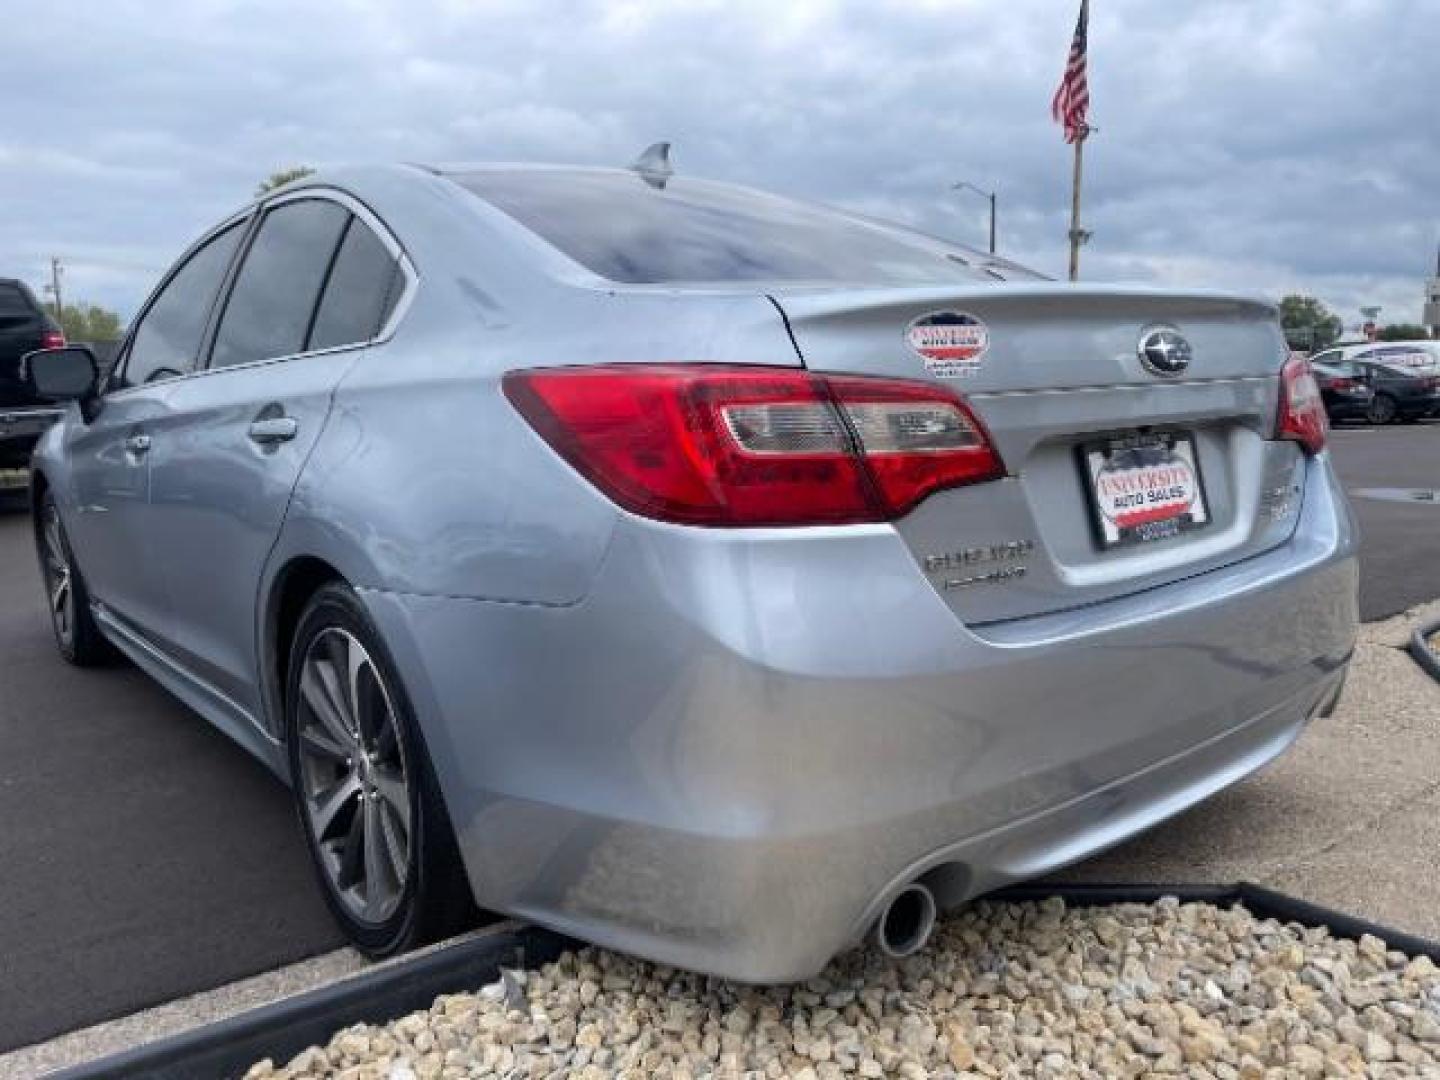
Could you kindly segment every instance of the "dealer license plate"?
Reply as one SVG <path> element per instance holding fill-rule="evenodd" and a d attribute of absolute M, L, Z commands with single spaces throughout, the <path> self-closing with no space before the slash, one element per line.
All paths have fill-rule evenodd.
<path fill-rule="evenodd" d="M 1102 548 L 1139 544 L 1173 538 L 1211 523 L 1193 436 L 1182 432 L 1156 432 L 1121 436 L 1085 446 L 1081 451 L 1097 533 Z"/>

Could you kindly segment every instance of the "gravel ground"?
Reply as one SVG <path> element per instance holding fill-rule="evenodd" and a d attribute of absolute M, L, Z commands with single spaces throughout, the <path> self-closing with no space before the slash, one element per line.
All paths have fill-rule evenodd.
<path fill-rule="evenodd" d="M 1355 943 L 1232 909 L 1175 902 L 1077 910 L 1053 899 L 1037 905 L 979 903 L 949 917 L 925 951 L 903 962 L 889 962 L 867 950 L 850 952 L 809 984 L 778 988 L 743 987 L 589 948 L 536 971 L 510 973 L 477 993 L 439 997 L 431 1007 L 381 1027 L 354 1026 L 280 1067 L 264 1060 L 248 1070 L 247 1080 L 273 1077 L 416 1080 L 434 1077 L 605 1078 L 797 1077 L 1134 1077 L 1152 1075 L 1227 1078 L 1440 1076 L 1440 971 L 1426 958 L 1409 958 L 1369 936 Z"/>

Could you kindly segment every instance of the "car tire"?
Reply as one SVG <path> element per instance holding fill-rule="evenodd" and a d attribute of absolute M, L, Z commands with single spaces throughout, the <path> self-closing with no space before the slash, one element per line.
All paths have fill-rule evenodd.
<path fill-rule="evenodd" d="M 80 667 L 96 667 L 112 662 L 117 654 L 104 637 L 94 619 L 87 587 L 75 559 L 53 494 L 47 490 L 42 496 L 35 515 L 35 538 L 52 630 L 58 650 L 66 661 Z"/>
<path fill-rule="evenodd" d="M 1391 423 L 1396 417 L 1397 411 L 1397 404 L 1394 398 L 1384 393 L 1375 395 L 1368 407 L 1366 417 L 1371 424 L 1382 425 Z"/>
<path fill-rule="evenodd" d="M 305 838 L 328 907 L 357 949 L 373 959 L 394 955 L 458 932 L 474 922 L 477 914 L 452 829 L 409 698 L 382 639 L 355 593 L 343 583 L 322 585 L 302 611 L 291 648 L 285 697 L 287 748 L 294 797 Z"/>

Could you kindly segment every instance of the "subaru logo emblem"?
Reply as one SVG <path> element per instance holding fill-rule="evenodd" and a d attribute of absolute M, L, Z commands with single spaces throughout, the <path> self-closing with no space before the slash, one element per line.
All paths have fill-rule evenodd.
<path fill-rule="evenodd" d="M 1174 326 L 1155 326 L 1143 330 L 1137 350 L 1140 362 L 1151 373 L 1162 376 L 1177 376 L 1189 367 L 1192 357 L 1192 347 Z"/>

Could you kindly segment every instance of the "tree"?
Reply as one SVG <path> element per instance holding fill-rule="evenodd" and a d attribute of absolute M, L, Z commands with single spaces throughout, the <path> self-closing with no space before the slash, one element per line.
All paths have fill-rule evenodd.
<path fill-rule="evenodd" d="M 1343 329 L 1343 321 L 1316 298 L 1291 293 L 1280 301 L 1281 322 L 1288 341 L 1294 346 L 1314 351 L 1326 348 L 1340 337 Z"/>
<path fill-rule="evenodd" d="M 114 312 L 94 304 L 81 302 L 76 304 L 65 304 L 58 318 L 62 330 L 67 340 L 78 342 L 107 342 L 120 340 L 121 335 L 121 322 L 119 316 Z"/>
<path fill-rule="evenodd" d="M 262 197 L 269 192 L 292 182 L 313 174 L 315 170 L 307 166 L 297 166 L 276 171 L 258 185 L 255 194 L 256 198 Z"/>
<path fill-rule="evenodd" d="M 1427 328 L 1416 324 L 1401 323 L 1386 325 L 1378 331 L 1378 340 L 1389 342 L 1421 340 L 1429 340 L 1429 334 Z"/>

